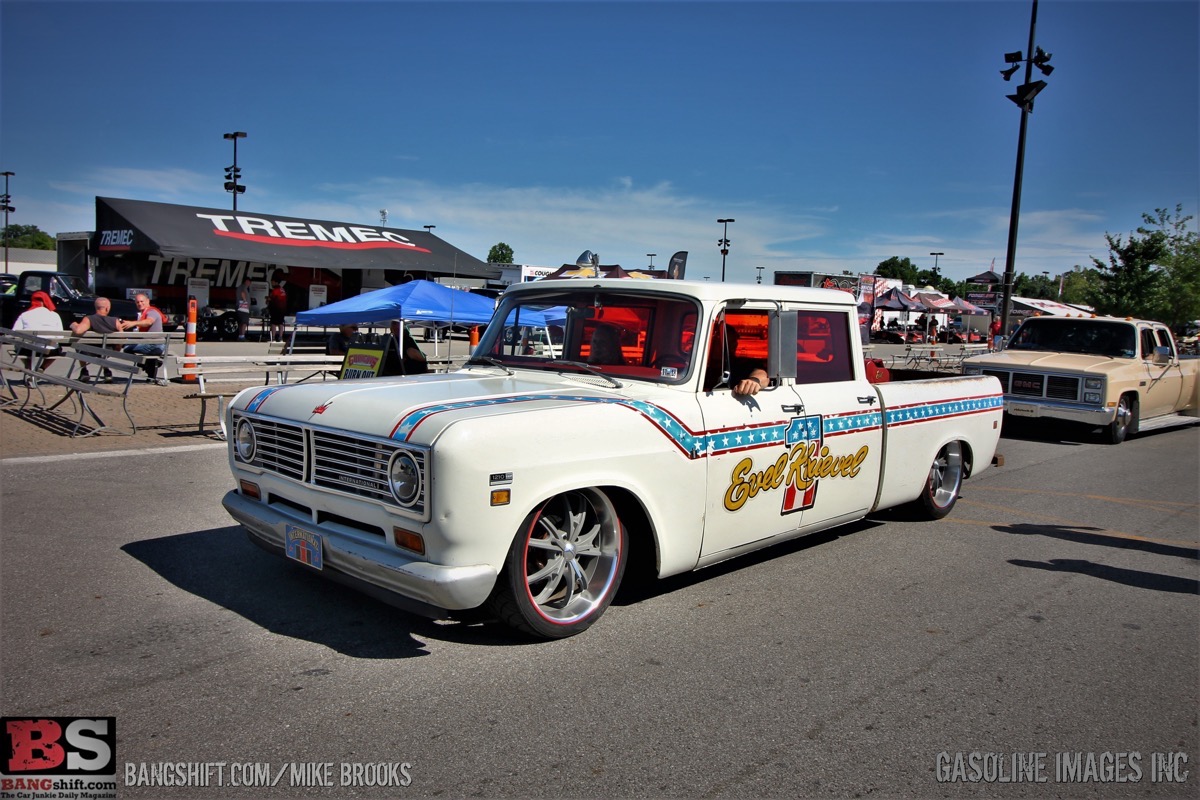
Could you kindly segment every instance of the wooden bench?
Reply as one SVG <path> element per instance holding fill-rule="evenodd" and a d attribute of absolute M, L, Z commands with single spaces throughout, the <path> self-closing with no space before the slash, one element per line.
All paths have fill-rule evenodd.
<path fill-rule="evenodd" d="M 69 400 L 79 407 L 79 413 L 71 433 L 72 438 L 79 436 L 85 421 L 89 416 L 96 426 L 82 436 L 91 436 L 106 430 L 128 435 L 137 434 L 136 424 L 128 408 L 128 393 L 139 367 L 139 356 L 86 345 L 58 349 L 54 340 L 44 340 L 40 343 L 21 338 L 19 331 L 4 335 L 4 342 L 19 345 L 21 349 L 33 352 L 36 358 L 41 348 L 41 356 L 37 366 L 26 367 L 15 361 L 5 368 L 25 375 L 26 397 L 18 412 L 23 414 L 32 401 L 35 390 L 41 398 L 40 407 L 46 413 L 50 413 Z M 129 422 L 130 429 L 128 433 L 106 423 L 87 400 L 92 395 L 121 399 L 121 408 Z M 49 406 L 41 386 L 49 384 L 67 389 L 65 395 Z M 66 375 L 50 374 L 43 368 L 50 358 L 66 360 L 68 364 Z M 88 378 L 79 378 L 76 368 L 81 371 L 84 366 L 96 367 L 96 374 Z M 114 375 L 113 386 L 101 384 L 100 374 L 106 371 Z M 46 343 L 54 345 L 47 349 Z"/>
<path fill-rule="evenodd" d="M 208 402 L 216 400 L 220 425 L 219 437 L 225 439 L 224 403 L 226 399 L 236 396 L 242 389 L 252 386 L 301 382 L 318 376 L 324 379 L 339 370 L 343 360 L 341 356 L 313 355 L 267 355 L 219 356 L 174 356 L 178 373 L 186 381 L 190 378 L 195 380 L 198 391 L 185 395 L 185 399 L 198 399 L 202 402 L 198 430 L 202 435 L 205 430 Z M 231 390 L 213 389 L 212 384 L 239 384 L 238 388 Z M 293 380 L 296 375 L 302 376 L 299 381 Z"/>

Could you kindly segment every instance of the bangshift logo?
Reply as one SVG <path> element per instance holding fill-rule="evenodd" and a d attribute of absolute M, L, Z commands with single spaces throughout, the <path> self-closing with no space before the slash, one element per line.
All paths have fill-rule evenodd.
<path fill-rule="evenodd" d="M 315 247 L 352 250 L 397 249 L 428 253 L 428 249 L 417 246 L 404 236 L 394 231 L 364 226 L 337 226 L 330 228 L 314 223 L 302 221 L 292 221 L 235 215 L 207 214 L 199 213 L 196 217 L 211 221 L 214 235 L 254 242 L 297 247 Z"/>
<path fill-rule="evenodd" d="M 3 717 L 0 721 L 0 772 L 4 777 L 43 775 L 68 776 L 79 775 L 116 776 L 115 741 L 115 717 L 89 718 L 74 717 L 36 718 Z"/>

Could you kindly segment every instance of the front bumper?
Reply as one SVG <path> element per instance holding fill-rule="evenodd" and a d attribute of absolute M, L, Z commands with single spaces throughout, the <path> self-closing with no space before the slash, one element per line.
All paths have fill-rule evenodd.
<path fill-rule="evenodd" d="M 285 547 L 285 529 L 288 524 L 322 534 L 324 568 L 318 572 L 325 577 L 347 584 L 392 604 L 434 618 L 445 616 L 447 611 L 475 608 L 485 601 L 494 587 L 498 573 L 491 565 L 447 566 L 432 564 L 412 557 L 382 541 L 368 541 L 314 524 L 309 517 L 291 514 L 232 490 L 223 497 L 222 504 L 231 516 L 246 528 L 252 541 L 268 550 L 283 555 Z"/>
<path fill-rule="evenodd" d="M 1112 423 L 1116 414 L 1116 407 L 1109 408 L 1034 398 L 1026 398 L 1010 395 L 1004 395 L 1004 411 L 1014 417 L 1027 418 L 1049 418 L 1095 426 L 1105 426 Z"/>

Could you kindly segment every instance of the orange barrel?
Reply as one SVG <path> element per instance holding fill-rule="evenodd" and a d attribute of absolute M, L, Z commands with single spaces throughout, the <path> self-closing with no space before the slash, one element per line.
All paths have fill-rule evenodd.
<path fill-rule="evenodd" d="M 185 354 L 184 367 L 189 368 L 195 368 L 195 362 L 196 350 L 198 306 L 197 301 L 194 297 L 188 300 L 188 313 L 185 338 Z M 199 379 L 193 372 L 183 374 L 183 381 L 188 382 L 195 382 Z"/>
<path fill-rule="evenodd" d="M 469 334 L 469 343 L 472 348 L 476 347 L 479 343 L 480 335 L 479 326 L 471 326 Z"/>

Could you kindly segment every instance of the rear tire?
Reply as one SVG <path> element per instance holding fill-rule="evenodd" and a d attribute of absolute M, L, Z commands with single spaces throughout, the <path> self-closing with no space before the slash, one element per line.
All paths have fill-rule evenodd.
<path fill-rule="evenodd" d="M 536 509 L 526 518 L 512 544 L 496 587 L 488 601 L 489 608 L 507 625 L 540 638 L 555 639 L 568 637 L 584 631 L 600 618 L 615 596 L 625 569 L 628 546 L 627 533 L 609 497 L 598 489 L 581 489 L 554 496 Z"/>
<path fill-rule="evenodd" d="M 931 465 L 922 492 L 915 505 L 923 517 L 932 520 L 941 519 L 948 515 L 956 504 L 965 472 L 965 461 L 961 442 L 955 441 L 943 445 Z"/>

